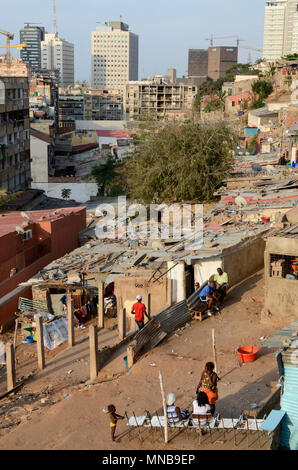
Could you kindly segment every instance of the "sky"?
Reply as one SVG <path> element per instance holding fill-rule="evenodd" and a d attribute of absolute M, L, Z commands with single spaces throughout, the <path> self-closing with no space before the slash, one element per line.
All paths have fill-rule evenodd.
<path fill-rule="evenodd" d="M 57 29 L 60 36 L 75 45 L 75 80 L 89 80 L 91 72 L 91 31 L 96 29 L 96 21 L 118 21 L 122 14 L 122 21 L 129 24 L 131 31 L 139 35 L 139 79 L 157 74 L 165 75 L 168 68 L 176 68 L 178 77 L 187 74 L 188 48 L 207 48 L 210 42 L 205 40 L 212 34 L 219 37 L 226 36 L 239 36 L 243 41 L 240 45 L 262 49 L 265 1 L 260 0 L 97 0 L 57 0 Z M 52 32 L 53 16 L 52 0 L 0 0 L 1 13 L 0 28 L 15 34 L 15 39 L 12 44 L 19 44 L 19 32 L 25 22 L 40 23 L 46 28 L 47 32 Z M 240 47 L 239 62 L 247 62 L 250 50 Z M 216 40 L 214 45 L 235 46 L 235 39 Z M 261 52 L 250 51 L 253 60 L 262 56 Z M 0 45 L 5 45 L 5 37 L 0 35 Z"/>

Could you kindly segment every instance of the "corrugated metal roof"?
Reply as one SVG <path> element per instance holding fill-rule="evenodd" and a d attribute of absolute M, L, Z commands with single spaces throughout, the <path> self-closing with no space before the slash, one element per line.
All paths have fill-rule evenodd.
<path fill-rule="evenodd" d="M 282 348 L 288 346 L 290 345 L 284 344 L 285 339 L 286 340 L 290 340 L 291 342 L 292 343 L 297 340 L 297 337 L 292 335 L 298 330 L 298 320 L 297 320 L 286 327 L 272 334 L 267 340 L 262 343 L 262 347 L 273 348 Z"/>
<path fill-rule="evenodd" d="M 290 449 L 291 450 L 298 450 L 298 377 L 298 369 L 297 364 L 295 366 L 291 365 L 284 365 L 284 382 L 283 393 L 281 399 L 281 410 L 287 412 L 283 420 L 281 428 L 281 445 Z"/>
<path fill-rule="evenodd" d="M 290 226 L 278 231 L 273 231 L 268 234 L 267 234 L 266 238 L 273 237 L 277 237 L 294 238 L 298 238 L 298 223 L 296 224 L 290 225 Z"/>

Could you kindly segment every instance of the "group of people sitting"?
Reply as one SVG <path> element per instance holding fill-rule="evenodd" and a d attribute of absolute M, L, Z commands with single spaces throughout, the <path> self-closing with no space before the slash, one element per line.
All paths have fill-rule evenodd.
<path fill-rule="evenodd" d="M 215 412 L 215 406 L 218 396 L 217 383 L 219 379 L 214 369 L 214 365 L 211 361 L 206 364 L 196 391 L 196 398 L 192 404 L 192 411 L 184 410 L 182 411 L 179 407 L 175 405 L 176 399 L 176 395 L 173 393 L 168 394 L 166 401 L 167 407 L 167 412 L 168 424 L 176 426 L 180 423 L 187 420 L 189 425 L 194 426 L 201 434 L 205 434 L 207 431 L 208 421 L 211 420 Z"/>
<path fill-rule="evenodd" d="M 219 307 L 221 303 L 226 296 L 228 287 L 229 287 L 228 280 L 228 275 L 221 268 L 217 268 L 217 273 L 210 278 L 207 285 L 201 290 L 200 295 L 200 312 L 202 313 L 206 312 L 210 316 L 212 316 L 212 312 L 219 312 Z M 199 283 L 196 283 L 196 289 L 199 289 L 200 287 Z"/>

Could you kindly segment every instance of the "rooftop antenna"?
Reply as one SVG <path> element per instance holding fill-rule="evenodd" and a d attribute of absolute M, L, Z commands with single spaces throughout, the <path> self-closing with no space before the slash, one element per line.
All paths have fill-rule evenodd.
<path fill-rule="evenodd" d="M 57 29 L 56 12 L 56 0 L 53 0 L 53 33 L 56 37 L 57 33 Z"/>

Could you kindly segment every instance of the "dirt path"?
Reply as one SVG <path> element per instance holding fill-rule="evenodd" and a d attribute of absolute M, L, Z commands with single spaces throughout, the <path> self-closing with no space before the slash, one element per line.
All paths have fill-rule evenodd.
<path fill-rule="evenodd" d="M 101 410 L 110 403 L 114 403 L 119 413 L 142 415 L 145 409 L 153 413 L 161 408 L 161 401 L 158 376 L 159 369 L 163 372 L 166 393 L 175 392 L 177 396 L 177 404 L 183 408 L 193 402 L 195 390 L 205 363 L 212 359 L 211 330 L 215 328 L 218 358 L 219 374 L 222 379 L 219 383 L 219 399 L 216 410 L 224 417 L 238 417 L 243 409 L 250 409 L 251 403 L 261 403 L 267 400 L 271 393 L 270 382 L 277 379 L 277 369 L 273 350 L 261 349 L 257 361 L 239 367 L 235 352 L 236 347 L 248 344 L 261 346 L 260 337 L 267 336 L 277 329 L 277 325 L 260 324 L 261 301 L 263 294 L 263 279 L 261 271 L 243 283 L 231 292 L 221 315 L 209 319 L 203 322 L 192 322 L 190 326 L 179 331 L 137 362 L 128 374 L 123 363 L 124 350 L 101 371 L 99 378 L 104 379 L 120 372 L 122 375 L 110 381 L 87 386 L 83 385 L 71 385 L 67 376 L 67 369 L 73 369 L 73 374 L 77 374 L 75 361 L 79 359 L 87 360 L 78 353 L 74 356 L 64 357 L 59 366 L 59 355 L 39 379 L 38 386 L 46 384 L 57 384 L 55 391 L 46 397 L 46 402 L 41 404 L 40 397 L 27 413 L 22 406 L 17 414 L 20 424 L 10 430 L 2 430 L 0 434 L 0 449 L 111 449 L 109 423 L 108 416 Z M 116 449 L 163 449 L 164 445 L 160 436 L 153 442 L 149 436 L 144 435 L 145 441 L 141 443 L 134 432 L 131 442 L 128 435 L 122 437 Z M 179 435 L 168 445 L 168 449 L 198 449 L 198 436 L 192 432 L 188 437 L 184 434 Z M 233 437 L 230 434 L 228 442 L 202 443 L 201 448 L 212 448 L 221 449 L 234 448 Z M 128 430 L 124 422 L 119 422 L 118 434 Z M 246 448 L 246 441 L 243 441 L 239 448 Z M 82 343 L 81 354 L 87 345 Z M 63 397 L 67 392 L 70 397 Z M 148 364 L 154 362 L 155 367 Z M 81 366 L 87 370 L 87 365 Z"/>

